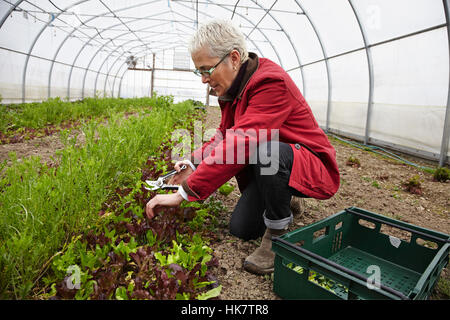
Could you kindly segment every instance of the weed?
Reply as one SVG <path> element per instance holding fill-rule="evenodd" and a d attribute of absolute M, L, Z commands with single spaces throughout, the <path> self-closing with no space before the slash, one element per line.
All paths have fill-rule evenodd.
<path fill-rule="evenodd" d="M 381 189 L 381 187 L 378 182 L 379 181 L 373 180 L 371 185 L 376 188 L 379 189 Z"/>
<path fill-rule="evenodd" d="M 234 189 L 234 187 L 232 186 L 227 182 L 220 187 L 219 187 L 218 191 L 223 195 L 228 196 Z"/>
<path fill-rule="evenodd" d="M 433 178 L 434 181 L 443 182 L 447 182 L 445 181 L 450 180 L 450 171 L 448 168 L 444 167 L 440 167 L 434 171 Z"/>
<path fill-rule="evenodd" d="M 405 183 L 403 185 L 406 191 L 407 191 L 413 194 L 422 195 L 423 193 L 420 179 L 419 175 L 416 175 L 411 178 Z"/>
<path fill-rule="evenodd" d="M 347 159 L 346 164 L 347 166 L 356 167 L 358 168 L 361 167 L 361 164 L 359 159 L 352 155 Z"/>
<path fill-rule="evenodd" d="M 391 195 L 394 199 L 401 199 L 401 196 L 396 192 Z"/>

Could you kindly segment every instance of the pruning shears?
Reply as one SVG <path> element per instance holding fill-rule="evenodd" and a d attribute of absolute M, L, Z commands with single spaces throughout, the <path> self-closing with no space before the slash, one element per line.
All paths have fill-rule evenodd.
<path fill-rule="evenodd" d="M 173 190 L 178 190 L 179 186 L 178 185 L 174 185 L 166 184 L 164 181 L 177 173 L 177 171 L 173 170 L 168 173 L 162 176 L 161 176 L 156 180 L 155 181 L 147 180 L 145 182 L 148 186 L 149 187 L 144 186 L 145 189 L 152 191 L 154 191 L 158 189 Z M 180 170 L 182 170 L 186 169 L 186 165 L 182 165 Z"/>

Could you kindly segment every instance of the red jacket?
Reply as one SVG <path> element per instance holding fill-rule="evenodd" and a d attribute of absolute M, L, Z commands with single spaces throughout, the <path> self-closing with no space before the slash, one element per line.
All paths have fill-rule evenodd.
<path fill-rule="evenodd" d="M 259 58 L 251 52 L 236 98 L 219 97 L 222 116 L 220 125 L 212 139 L 193 152 L 191 160 L 194 164 L 199 164 L 196 170 L 181 184 L 188 195 L 188 201 L 204 200 L 234 175 L 242 192 L 248 182 L 248 164 L 251 151 L 248 145 L 252 140 L 259 140 L 259 135 L 241 138 L 241 143 L 246 142 L 245 155 L 234 154 L 234 163 L 225 162 L 228 153 L 232 156 L 230 139 L 235 138 L 227 129 L 233 129 L 252 130 L 258 134 L 260 129 L 279 129 L 279 141 L 290 144 L 294 154 L 294 158 L 289 185 L 308 197 L 320 199 L 327 199 L 331 197 L 337 192 L 340 182 L 338 166 L 336 160 L 336 153 L 325 134 L 318 125 L 309 106 L 296 85 L 287 73 L 279 66 L 270 60 L 263 58 Z M 238 156 L 244 157 L 246 162 L 236 161 Z"/>

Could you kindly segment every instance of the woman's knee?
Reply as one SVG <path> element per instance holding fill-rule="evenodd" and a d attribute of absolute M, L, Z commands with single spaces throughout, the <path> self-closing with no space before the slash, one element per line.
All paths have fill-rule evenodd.
<path fill-rule="evenodd" d="M 256 239 L 260 237 L 264 234 L 265 228 L 262 231 L 261 228 L 256 228 L 256 226 L 248 226 L 250 225 L 245 226 L 241 224 L 234 222 L 234 224 L 232 219 L 230 222 L 230 234 L 241 239 L 245 241 L 252 240 Z"/>
<path fill-rule="evenodd" d="M 264 234 L 265 228 L 263 219 L 262 214 L 258 214 L 260 210 L 253 211 L 257 208 L 244 208 L 243 206 L 239 206 L 239 207 L 235 209 L 231 217 L 229 226 L 230 234 L 239 238 L 246 241 L 249 240 L 256 239 Z"/>

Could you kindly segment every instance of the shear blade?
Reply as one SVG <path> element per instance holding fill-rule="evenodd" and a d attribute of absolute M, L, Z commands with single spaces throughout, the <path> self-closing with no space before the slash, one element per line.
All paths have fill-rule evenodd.
<path fill-rule="evenodd" d="M 150 187 L 146 187 L 144 186 L 145 189 L 153 191 L 159 188 L 161 186 L 159 186 L 157 181 L 153 181 L 147 180 L 144 182 Z"/>

